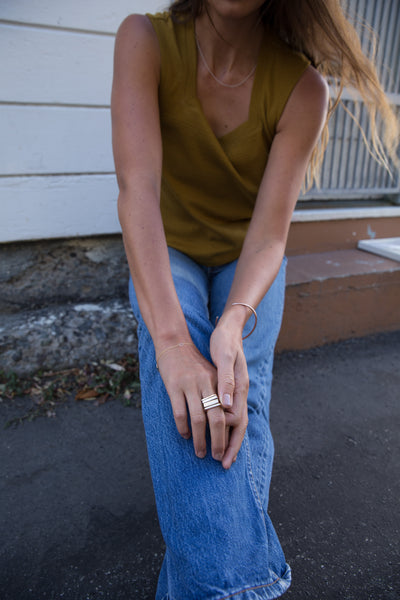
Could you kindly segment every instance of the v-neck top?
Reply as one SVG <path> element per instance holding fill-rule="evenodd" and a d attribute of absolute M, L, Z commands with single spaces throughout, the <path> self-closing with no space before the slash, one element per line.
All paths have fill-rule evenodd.
<path fill-rule="evenodd" d="M 260 49 L 252 88 L 248 119 L 233 130 L 220 137 L 216 136 L 203 112 L 197 93 L 197 50 L 193 20 L 177 24 L 166 11 L 148 16 L 155 30 L 160 46 L 161 63 L 159 91 L 159 106 L 163 153 L 161 192 L 161 212 L 168 245 L 186 254 L 197 262 L 206 266 L 218 266 L 235 260 L 240 253 L 251 217 L 277 125 L 290 94 L 310 62 L 302 55 L 293 51 L 270 30 L 266 30 Z"/>

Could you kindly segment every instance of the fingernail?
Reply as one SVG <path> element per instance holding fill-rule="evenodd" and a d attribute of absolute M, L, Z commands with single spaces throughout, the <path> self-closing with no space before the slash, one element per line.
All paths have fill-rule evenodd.
<path fill-rule="evenodd" d="M 224 454 L 218 453 L 220 454 L 216 454 L 214 457 L 214 459 L 218 461 L 222 461 L 223 455 Z"/>
<path fill-rule="evenodd" d="M 231 396 L 228 394 L 224 394 L 223 399 L 223 404 L 226 406 L 230 406 L 232 405 Z"/>
<path fill-rule="evenodd" d="M 196 451 L 196 456 L 201 459 L 202 459 L 206 456 L 206 452 L 204 451 L 198 451 L 197 453 Z"/>

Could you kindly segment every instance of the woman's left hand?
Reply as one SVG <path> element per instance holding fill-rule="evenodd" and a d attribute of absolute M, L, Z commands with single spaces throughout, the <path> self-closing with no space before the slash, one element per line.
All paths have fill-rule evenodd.
<path fill-rule="evenodd" d="M 248 422 L 247 405 L 247 399 L 249 384 L 247 365 L 242 344 L 242 328 L 237 321 L 235 311 L 223 315 L 219 321 L 210 339 L 210 350 L 212 361 L 217 369 L 218 389 L 218 395 L 224 407 L 227 431 L 226 442 L 226 448 L 222 462 L 224 468 L 229 469 L 235 460 L 241 446 L 246 430 Z"/>

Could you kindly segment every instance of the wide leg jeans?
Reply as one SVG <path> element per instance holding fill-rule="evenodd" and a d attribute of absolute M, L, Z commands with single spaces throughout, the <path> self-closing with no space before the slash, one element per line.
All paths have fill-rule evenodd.
<path fill-rule="evenodd" d="M 229 470 L 224 470 L 220 463 L 212 458 L 209 444 L 206 458 L 200 459 L 195 456 L 192 441 L 183 439 L 176 428 L 169 398 L 157 368 L 152 340 L 140 314 L 133 286 L 130 280 L 130 299 L 138 325 L 139 354 L 143 417 L 150 465 L 160 525 L 166 546 L 166 552 L 159 579 L 156 600 L 221 600 L 228 598 L 254 600 L 278 598 L 290 585 L 290 569 L 286 562 L 277 536 L 268 514 L 268 500 L 274 448 L 269 423 L 269 409 L 274 349 L 281 323 L 284 299 L 286 258 L 284 260 L 276 279 L 257 309 L 258 325 L 252 335 L 243 342 L 250 380 L 248 399 L 249 422 L 246 435 L 236 461 Z M 210 360 L 209 341 L 217 316 L 222 314 L 235 272 L 236 261 L 220 267 L 203 267 L 175 249 L 169 249 L 171 268 L 177 292 L 193 341 L 206 358 Z M 245 327 L 244 334 L 253 326 L 251 317 Z"/>

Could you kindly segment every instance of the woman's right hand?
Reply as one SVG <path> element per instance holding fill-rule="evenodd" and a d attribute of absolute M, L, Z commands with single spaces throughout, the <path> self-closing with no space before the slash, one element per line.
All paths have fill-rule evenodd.
<path fill-rule="evenodd" d="M 217 370 L 197 349 L 194 344 L 185 343 L 181 345 L 171 347 L 166 351 L 160 347 L 158 368 L 169 396 L 177 429 L 182 438 L 189 439 L 192 435 L 194 448 L 197 457 L 204 458 L 207 452 L 206 439 L 206 431 L 207 421 L 210 429 L 212 455 L 215 460 L 222 461 L 226 446 L 226 422 L 223 407 L 212 408 L 205 413 L 201 399 L 211 395 L 217 393 Z"/>

